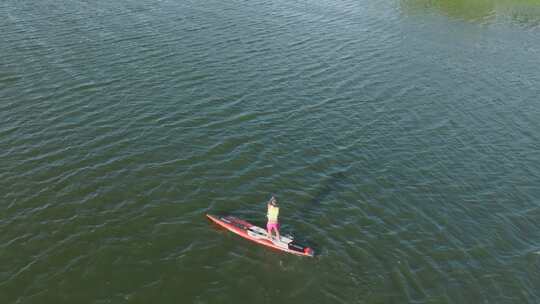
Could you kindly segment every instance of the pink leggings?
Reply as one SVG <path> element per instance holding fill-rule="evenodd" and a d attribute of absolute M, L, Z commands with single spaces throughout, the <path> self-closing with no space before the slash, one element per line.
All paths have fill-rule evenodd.
<path fill-rule="evenodd" d="M 276 230 L 277 233 L 279 229 L 279 223 L 267 223 L 267 230 L 270 235 L 272 230 L 272 229 Z"/>

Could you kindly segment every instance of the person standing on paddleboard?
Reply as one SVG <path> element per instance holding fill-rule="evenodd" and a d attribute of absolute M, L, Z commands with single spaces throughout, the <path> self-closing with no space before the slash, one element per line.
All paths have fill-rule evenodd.
<path fill-rule="evenodd" d="M 279 239 L 280 241 L 279 225 L 278 220 L 279 211 L 279 207 L 277 201 L 277 200 L 273 195 L 267 205 L 267 219 L 268 217 L 267 227 L 268 237 L 272 239 L 272 230 L 274 230 L 278 241 Z"/>

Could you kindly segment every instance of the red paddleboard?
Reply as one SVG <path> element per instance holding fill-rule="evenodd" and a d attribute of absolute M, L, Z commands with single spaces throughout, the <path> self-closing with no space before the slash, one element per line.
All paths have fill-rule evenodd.
<path fill-rule="evenodd" d="M 261 245 L 273 248 L 282 251 L 301 256 L 305 256 L 314 257 L 314 251 L 309 247 L 297 243 L 292 238 L 281 236 L 279 240 L 272 240 L 267 237 L 266 229 L 254 225 L 244 220 L 242 220 L 233 216 L 218 216 L 207 214 L 206 216 L 215 223 L 245 238 Z"/>

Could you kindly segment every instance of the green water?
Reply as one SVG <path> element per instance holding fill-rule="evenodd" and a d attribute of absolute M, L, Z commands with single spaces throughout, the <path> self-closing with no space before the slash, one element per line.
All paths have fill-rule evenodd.
<path fill-rule="evenodd" d="M 5 1 L 0 2 L 0 251 L 0 303 L 346 303 L 539 303 L 540 295 L 540 1 L 429 1 L 419 0 L 343 1 L 217 1 L 129 0 L 107 1 Z M 205 219 L 205 213 L 232 214 L 264 226 L 265 202 L 274 192 L 280 200 L 282 231 L 295 234 L 315 248 L 317 256 L 311 260 L 262 248 L 214 226 Z"/>

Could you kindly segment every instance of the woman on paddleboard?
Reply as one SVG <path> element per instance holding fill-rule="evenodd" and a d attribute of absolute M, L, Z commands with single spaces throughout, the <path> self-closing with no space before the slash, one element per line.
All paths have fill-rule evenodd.
<path fill-rule="evenodd" d="M 280 240 L 279 227 L 278 219 L 279 211 L 279 207 L 276 199 L 273 195 L 267 205 L 267 216 L 268 220 L 267 225 L 267 229 L 268 237 L 272 239 L 272 230 L 274 230 L 276 235 L 277 240 Z"/>

